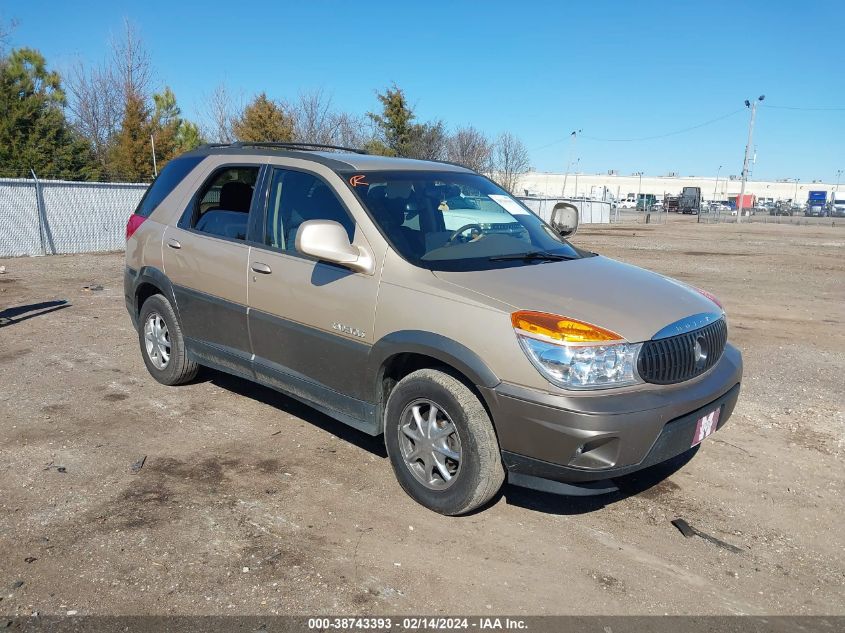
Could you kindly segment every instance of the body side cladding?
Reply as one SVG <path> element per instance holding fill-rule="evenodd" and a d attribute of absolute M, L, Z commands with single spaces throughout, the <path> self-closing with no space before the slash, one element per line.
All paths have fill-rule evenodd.
<path fill-rule="evenodd" d="M 258 383 L 306 404 L 330 417 L 370 435 L 378 435 L 380 431 L 376 418 L 376 408 L 373 404 L 360 401 L 335 391 L 323 385 L 318 384 L 279 365 L 265 360 L 253 360 L 248 356 L 233 349 L 211 344 L 186 337 L 186 347 L 189 358 L 204 366 L 248 380 Z"/>

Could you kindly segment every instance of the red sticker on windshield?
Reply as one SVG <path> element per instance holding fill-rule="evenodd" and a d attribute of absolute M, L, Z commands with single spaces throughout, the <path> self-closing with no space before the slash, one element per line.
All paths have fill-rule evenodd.
<path fill-rule="evenodd" d="M 349 181 L 352 187 L 356 187 L 360 185 L 369 185 L 365 181 L 365 175 L 355 175 L 351 177 L 350 176 Z"/>

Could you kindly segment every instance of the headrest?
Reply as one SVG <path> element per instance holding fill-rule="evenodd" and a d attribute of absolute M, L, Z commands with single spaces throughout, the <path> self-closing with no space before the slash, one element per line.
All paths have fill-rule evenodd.
<path fill-rule="evenodd" d="M 245 183 L 237 181 L 231 181 L 224 184 L 220 189 L 219 207 L 224 210 L 248 212 L 249 210 L 253 190 L 251 186 Z"/>
<path fill-rule="evenodd" d="M 386 197 L 389 199 L 403 198 L 403 199 L 407 198 L 411 195 L 412 185 L 410 181 L 391 181 L 387 183 L 386 190 Z"/>

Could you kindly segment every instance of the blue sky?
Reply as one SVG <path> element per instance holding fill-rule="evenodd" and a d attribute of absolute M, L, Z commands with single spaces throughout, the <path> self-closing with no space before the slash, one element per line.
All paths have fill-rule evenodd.
<path fill-rule="evenodd" d="M 512 2 L 369 1 L 360 3 L 309 0 L 265 2 L 91 1 L 85 3 L 1 0 L 0 17 L 19 20 L 10 45 L 37 47 L 55 69 L 64 70 L 76 61 L 99 62 L 107 53 L 109 38 L 121 30 L 124 17 L 135 23 L 152 56 L 157 86 L 171 85 L 186 116 L 199 119 L 204 97 L 221 81 L 247 98 L 261 90 L 276 98 L 293 98 L 302 90 L 320 88 L 331 94 L 336 107 L 361 114 L 376 107 L 374 91 L 395 82 L 406 90 L 421 119 L 441 118 L 451 127 L 470 123 L 491 136 L 508 129 L 524 140 L 537 170 L 564 171 L 570 155 L 569 132 L 583 130 L 574 151 L 582 172 L 595 173 L 615 169 L 622 173 L 713 175 L 721 164 L 723 175 L 740 173 L 748 122 L 743 100 L 766 94 L 755 128 L 755 178 L 835 179 L 834 171 L 845 167 L 845 3 L 839 1 L 783 2 Z M 611 142 L 596 139 L 639 139 L 684 129 L 742 109 L 734 115 L 690 132 L 647 141 Z M 774 106 L 819 109 L 796 110 Z"/>

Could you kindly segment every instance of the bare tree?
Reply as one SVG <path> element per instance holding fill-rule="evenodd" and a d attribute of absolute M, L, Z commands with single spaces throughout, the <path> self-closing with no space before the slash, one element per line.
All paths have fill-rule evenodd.
<path fill-rule="evenodd" d="M 446 147 L 446 155 L 448 160 L 462 165 L 477 172 L 490 173 L 493 150 L 493 144 L 478 130 L 471 126 L 458 128 L 455 133 L 449 137 Z"/>
<path fill-rule="evenodd" d="M 325 144 L 337 144 L 340 125 L 340 117 L 332 111 L 332 102 L 331 97 L 326 95 L 322 89 L 317 89 L 301 93 L 297 101 L 290 110 L 294 120 L 294 139 L 299 142 Z"/>
<path fill-rule="evenodd" d="M 372 121 L 367 117 L 355 115 L 347 113 L 340 113 L 336 115 L 338 126 L 336 137 L 336 144 L 341 146 L 355 148 L 364 148 L 375 137 L 375 133 Z"/>
<path fill-rule="evenodd" d="M 410 128 L 410 135 L 407 151 L 407 157 L 425 160 L 441 160 L 446 156 L 447 136 L 445 126 L 441 120 L 418 124 L 413 124 Z"/>
<path fill-rule="evenodd" d="M 4 54 L 7 45 L 11 37 L 11 35 L 18 25 L 17 19 L 13 18 L 8 22 L 3 21 L 0 17 L 0 55 Z"/>
<path fill-rule="evenodd" d="M 127 18 L 124 22 L 124 30 L 121 38 L 113 38 L 111 43 L 112 55 L 112 67 L 115 78 L 120 84 L 124 104 L 128 98 L 133 97 L 146 101 L 149 95 L 152 71 L 150 59 L 137 30 L 138 29 Z"/>
<path fill-rule="evenodd" d="M 493 157 L 494 178 L 503 188 L 512 193 L 516 192 L 519 183 L 520 177 L 530 169 L 530 160 L 528 152 L 524 144 L 516 136 L 509 132 L 505 132 L 499 136 L 494 148 Z"/>
<path fill-rule="evenodd" d="M 122 89 L 111 68 L 104 64 L 87 70 L 80 62 L 75 65 L 67 75 L 66 84 L 68 91 L 68 105 L 75 128 L 90 144 L 98 163 L 105 169 L 108 159 L 108 151 L 115 135 L 120 127 L 123 108 Z"/>
<path fill-rule="evenodd" d="M 222 81 L 206 99 L 205 114 L 208 123 L 204 128 L 204 135 L 213 142 L 220 143 L 230 143 L 235 139 L 232 130 L 232 123 L 236 116 L 237 108 L 232 94 Z"/>

